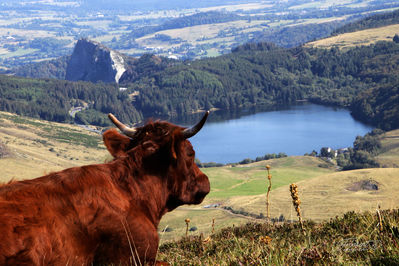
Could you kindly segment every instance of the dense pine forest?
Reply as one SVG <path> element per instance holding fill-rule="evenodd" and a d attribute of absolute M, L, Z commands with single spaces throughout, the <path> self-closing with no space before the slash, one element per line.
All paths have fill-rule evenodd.
<path fill-rule="evenodd" d="M 392 84 L 386 84 L 372 88 L 364 92 L 358 97 L 355 100 L 352 104 L 351 108 L 353 116 L 358 119 L 377 126 L 377 127 L 382 128 L 387 130 L 399 128 L 399 120 L 398 116 L 399 112 L 399 82 Z"/>
<path fill-rule="evenodd" d="M 2 75 L 0 78 L 0 108 L 1 110 L 46 120 L 61 122 L 72 122 L 72 117 L 68 114 L 72 107 L 82 107 L 89 106 L 89 110 L 84 111 L 77 113 L 75 119 L 79 122 L 105 126 L 109 124 L 106 114 L 112 112 L 125 121 L 140 121 L 142 116 L 128 99 L 129 97 L 126 92 L 120 92 L 116 85 L 100 83 L 95 84 L 86 82 L 73 82 L 51 79 L 30 79 L 6 76 Z"/>

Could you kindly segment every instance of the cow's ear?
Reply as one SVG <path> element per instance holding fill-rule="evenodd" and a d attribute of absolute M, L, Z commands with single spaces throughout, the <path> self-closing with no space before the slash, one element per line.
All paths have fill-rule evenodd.
<path fill-rule="evenodd" d="M 131 139 L 121 134 L 115 129 L 109 129 L 103 133 L 103 140 L 106 147 L 111 154 L 114 158 L 120 157 L 127 156 L 127 151 L 130 149 Z"/>

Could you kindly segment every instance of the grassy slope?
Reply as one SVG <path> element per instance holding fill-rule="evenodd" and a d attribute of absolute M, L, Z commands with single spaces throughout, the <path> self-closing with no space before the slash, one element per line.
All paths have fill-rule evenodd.
<path fill-rule="evenodd" d="M 37 177 L 53 171 L 56 171 L 70 167 L 103 162 L 107 157 L 107 153 L 102 144 L 102 140 L 100 135 L 89 132 L 76 126 L 50 122 L 28 118 L 18 116 L 10 113 L 0 112 L 0 143 L 5 144 L 10 155 L 0 159 L 0 182 L 6 182 L 12 179 L 29 179 Z"/>
<path fill-rule="evenodd" d="M 352 212 L 323 223 L 304 222 L 304 227 L 306 231 L 306 236 L 301 230 L 298 224 L 287 223 L 274 225 L 264 223 L 260 224 L 252 223 L 242 226 L 224 229 L 220 232 L 209 236 L 184 238 L 179 241 L 169 243 L 161 246 L 158 255 L 159 260 L 168 262 L 174 265 L 371 265 L 399 265 L 399 210 L 381 212 L 382 230 L 378 227 L 380 222 L 375 212 L 370 213 L 358 214 Z"/>
<path fill-rule="evenodd" d="M 304 218 L 318 221 L 330 218 L 352 210 L 357 211 L 372 211 L 376 209 L 379 204 L 384 209 L 396 208 L 399 207 L 399 200 L 396 195 L 399 188 L 399 182 L 396 180 L 399 175 L 399 168 L 382 168 L 380 169 L 365 169 L 333 173 L 321 176 L 308 180 L 297 182 L 299 189 L 299 195 L 302 202 L 301 209 Z M 270 211 L 272 217 L 277 217 L 283 214 L 287 219 L 296 220 L 296 214 L 292 205 L 292 201 L 289 190 L 289 185 L 285 185 L 271 192 L 270 199 Z M 243 198 L 239 197 L 232 198 L 225 204 L 236 207 L 240 206 L 244 209 L 255 213 L 265 208 L 265 195 L 260 195 Z M 378 191 L 370 190 L 351 191 L 347 189 L 356 182 L 370 179 L 376 181 L 379 185 Z"/>
<path fill-rule="evenodd" d="M 255 163 L 248 165 L 243 165 L 235 167 L 225 167 L 202 169 L 211 179 L 211 183 L 212 191 L 208 198 L 214 200 L 222 200 L 232 196 L 249 195 L 257 195 L 265 193 L 266 179 L 266 164 L 270 165 L 273 169 L 272 174 L 279 176 L 272 188 L 276 188 L 286 184 L 313 177 L 333 171 L 333 168 L 320 168 L 319 165 L 324 165 L 325 163 L 319 159 L 314 157 L 297 156 L 285 157 L 287 158 L 269 160 Z"/>
<path fill-rule="evenodd" d="M 399 130 L 395 130 L 387 132 L 382 140 L 382 153 L 377 156 L 377 159 L 382 166 L 385 167 L 399 167 Z"/>
<path fill-rule="evenodd" d="M 399 200 L 396 195 L 399 188 L 398 178 L 399 168 L 381 168 L 379 169 L 366 169 L 326 174 L 297 182 L 302 203 L 301 207 L 304 220 L 310 219 L 316 221 L 320 221 L 328 219 L 352 210 L 357 212 L 368 211 L 374 211 L 379 205 L 384 209 L 399 208 Z M 199 230 L 189 234 L 197 235 L 201 233 L 207 235 L 211 231 L 212 219 L 215 219 L 215 230 L 229 226 L 242 224 L 248 221 L 254 221 L 253 218 L 235 215 L 219 208 L 205 210 L 198 207 L 182 207 L 166 215 L 161 222 L 161 230 L 167 225 L 175 230 L 170 233 L 165 233 L 161 235 L 162 242 L 180 237 L 185 234 L 184 218 L 191 218 L 191 226 L 196 226 Z M 292 204 L 288 183 L 270 192 L 270 216 L 278 218 L 281 214 L 288 220 L 296 220 L 296 214 Z M 265 193 L 258 195 L 252 195 L 232 196 L 221 202 L 225 206 L 229 206 L 236 210 L 244 210 L 253 214 L 265 213 L 266 205 L 266 198 Z M 358 191 L 351 191 L 347 189 L 356 182 L 370 179 L 378 183 L 379 190 L 375 191 L 362 190 Z M 205 200 L 205 204 L 212 203 L 212 194 Z M 275 182 L 280 177 L 276 174 L 272 174 Z"/>
<path fill-rule="evenodd" d="M 191 221 L 190 227 L 194 226 L 199 229 L 191 234 L 208 233 L 212 231 L 212 219 L 215 219 L 215 228 L 216 230 L 229 226 L 243 224 L 254 218 L 233 214 L 220 208 L 213 208 L 205 209 L 204 206 L 211 204 L 222 204 L 222 206 L 232 206 L 237 210 L 242 209 L 241 203 L 245 203 L 245 207 L 254 198 L 265 199 L 266 185 L 267 175 L 265 165 L 268 164 L 272 167 L 271 175 L 279 177 L 274 180 L 273 189 L 295 182 L 312 178 L 328 173 L 334 172 L 334 168 L 322 168 L 317 166 L 326 164 L 322 160 L 314 157 L 296 156 L 286 158 L 276 159 L 235 167 L 222 167 L 201 169 L 209 176 L 211 187 L 211 191 L 202 204 L 198 206 L 183 206 L 170 213 L 166 214 L 161 220 L 160 229 L 161 230 L 168 226 L 174 230 L 168 233 L 161 233 L 161 240 L 162 242 L 178 238 L 185 235 L 186 226 L 184 220 L 189 217 Z M 265 213 L 264 202 L 261 208 L 254 209 L 256 214 Z M 229 204 L 235 198 L 239 199 L 238 204 Z"/>
<path fill-rule="evenodd" d="M 324 48 L 329 48 L 335 46 L 341 48 L 346 48 L 363 45 L 369 45 L 378 41 L 390 41 L 393 39 L 394 35 L 399 33 L 399 24 L 395 24 L 397 25 L 392 25 L 376 28 L 347 33 L 342 34 L 311 42 L 305 45 L 309 47 Z"/>

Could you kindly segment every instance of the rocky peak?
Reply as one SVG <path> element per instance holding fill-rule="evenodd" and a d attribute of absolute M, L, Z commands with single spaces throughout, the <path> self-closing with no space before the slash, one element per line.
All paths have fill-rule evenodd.
<path fill-rule="evenodd" d="M 104 46 L 97 42 L 86 39 L 80 39 L 75 46 L 75 47 L 67 66 L 66 75 L 66 80 L 76 81 L 81 80 L 95 82 L 99 81 L 108 82 L 114 82 L 118 83 L 121 76 L 126 70 L 124 57 L 123 55 Z"/>

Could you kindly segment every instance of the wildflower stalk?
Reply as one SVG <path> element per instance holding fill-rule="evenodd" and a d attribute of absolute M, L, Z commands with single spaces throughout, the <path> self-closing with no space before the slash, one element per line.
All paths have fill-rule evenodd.
<path fill-rule="evenodd" d="M 269 194 L 272 186 L 271 179 L 272 177 L 270 173 L 270 166 L 268 165 L 266 165 L 266 167 L 268 175 L 269 184 L 266 197 L 266 213 L 267 221 L 270 221 L 270 217 L 269 208 L 270 204 L 269 199 Z"/>
<path fill-rule="evenodd" d="M 188 218 L 185 219 L 186 227 L 186 238 L 188 235 L 188 229 L 190 221 L 190 219 Z"/>
<path fill-rule="evenodd" d="M 380 205 L 378 205 L 377 214 L 379 222 L 379 230 L 381 234 L 383 230 L 382 218 L 380 210 L 381 209 Z"/>
<path fill-rule="evenodd" d="M 215 220 L 213 217 L 212 222 L 212 234 L 214 234 L 214 233 L 215 229 L 214 231 L 215 227 L 214 229 L 215 225 Z"/>
<path fill-rule="evenodd" d="M 291 196 L 293 200 L 293 204 L 297 213 L 297 217 L 298 216 L 302 231 L 305 233 L 304 226 L 303 228 L 303 223 L 301 215 L 300 205 L 301 201 L 300 201 L 298 193 L 298 189 L 297 185 L 293 183 L 293 184 L 290 185 L 290 188 Z"/>

